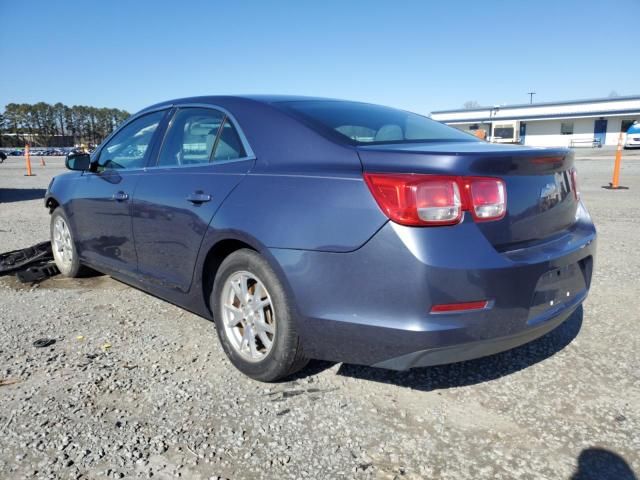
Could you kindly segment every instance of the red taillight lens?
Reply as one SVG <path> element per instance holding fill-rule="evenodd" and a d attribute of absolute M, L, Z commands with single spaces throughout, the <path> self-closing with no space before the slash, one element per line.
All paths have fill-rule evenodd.
<path fill-rule="evenodd" d="M 472 177 L 464 180 L 467 182 L 472 207 L 471 210 L 475 219 L 479 221 L 497 220 L 504 217 L 506 210 L 506 199 L 505 186 L 502 180 L 491 178 L 476 178 Z"/>
<path fill-rule="evenodd" d="M 378 204 L 385 214 L 396 223 L 413 226 L 424 226 L 453 225 L 459 223 L 465 210 L 470 211 L 477 221 L 497 220 L 505 216 L 506 210 L 506 192 L 504 182 L 500 179 L 480 177 L 466 177 L 412 174 L 364 173 L 365 180 Z"/>
<path fill-rule="evenodd" d="M 570 173 L 572 187 L 575 199 L 579 201 L 580 195 L 577 176 L 577 171 L 574 166 L 574 168 L 571 168 Z"/>
<path fill-rule="evenodd" d="M 459 185 L 454 177 L 449 177 L 409 174 L 373 174 L 365 173 L 365 179 L 374 197 L 385 214 L 395 222 L 405 225 L 451 225 L 459 222 L 462 216 L 462 204 Z"/>

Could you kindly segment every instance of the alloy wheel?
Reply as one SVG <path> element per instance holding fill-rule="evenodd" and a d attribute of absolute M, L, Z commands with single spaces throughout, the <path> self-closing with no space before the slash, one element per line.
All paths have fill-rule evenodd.
<path fill-rule="evenodd" d="M 69 271 L 71 268 L 73 260 L 73 251 L 71 234 L 65 220 L 59 216 L 54 221 L 52 244 L 54 257 L 59 268 L 64 271 Z"/>
<path fill-rule="evenodd" d="M 227 339 L 234 350 L 246 360 L 252 362 L 258 362 L 264 359 L 272 349 L 276 331 L 276 316 L 270 295 L 262 281 L 252 273 L 245 271 L 238 271 L 229 276 L 224 285 L 222 293 L 222 309 L 223 323 Z"/>

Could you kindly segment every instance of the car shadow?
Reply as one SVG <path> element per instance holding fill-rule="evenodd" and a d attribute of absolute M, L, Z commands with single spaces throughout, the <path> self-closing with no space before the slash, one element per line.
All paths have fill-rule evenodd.
<path fill-rule="evenodd" d="M 46 189 L 38 188 L 27 188 L 23 189 L 13 188 L 0 188 L 0 203 L 6 203 L 24 201 L 39 199 L 44 199 Z"/>
<path fill-rule="evenodd" d="M 619 455 L 609 450 L 595 447 L 591 447 L 583 450 L 578 457 L 578 465 L 570 480 L 637 480 L 637 477 L 627 462 Z"/>
<path fill-rule="evenodd" d="M 535 364 L 552 356 L 567 346 L 578 334 L 581 328 L 583 319 L 583 310 L 581 305 L 565 322 L 544 336 L 529 343 L 508 351 L 477 359 L 452 364 L 418 368 L 407 371 L 395 371 L 350 364 L 342 364 L 338 370 L 338 375 L 371 381 L 385 383 L 423 391 L 428 391 L 472 385 L 485 382 L 506 376 Z M 323 370 L 330 368 L 335 363 L 313 361 L 294 378 L 302 378 L 319 373 Z"/>

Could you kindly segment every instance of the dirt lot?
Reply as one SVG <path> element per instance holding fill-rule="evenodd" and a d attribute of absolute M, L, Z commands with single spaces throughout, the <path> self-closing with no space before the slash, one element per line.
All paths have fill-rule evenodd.
<path fill-rule="evenodd" d="M 610 180 L 613 151 L 584 149 L 578 152 L 583 197 L 599 229 L 599 249 L 592 291 L 584 307 L 558 329 L 529 345 L 484 359 L 402 373 L 316 361 L 291 381 L 270 385 L 256 383 L 237 372 L 226 359 L 210 322 L 106 277 L 73 280 L 57 277 L 34 286 L 18 284 L 12 276 L 0 280 L 0 478 L 25 478 L 299 478 L 588 479 L 632 479 L 640 464 L 640 152 L 626 153 L 621 182 L 631 189 L 613 192 L 600 188 Z M 35 177 L 25 177 L 22 157 L 11 157 L 0 166 L 0 252 L 22 247 L 48 238 L 48 215 L 40 200 L 51 177 L 63 170 L 63 159 L 47 159 L 45 168 L 34 162 Z M 57 340 L 50 348 L 36 349 L 31 344 L 42 336 Z"/>

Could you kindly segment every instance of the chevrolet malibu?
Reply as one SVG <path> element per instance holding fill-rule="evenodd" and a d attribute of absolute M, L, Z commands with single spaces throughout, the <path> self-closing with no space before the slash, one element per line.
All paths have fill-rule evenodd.
<path fill-rule="evenodd" d="M 571 151 L 490 144 L 417 114 L 372 104 L 314 98 L 275 96 L 210 96 L 170 101 L 154 105 L 131 117 L 91 154 L 70 154 L 65 163 L 72 172 L 53 178 L 44 201 L 51 214 L 51 237 L 56 264 L 64 275 L 74 278 L 90 267 L 214 321 L 222 347 L 233 365 L 255 380 L 274 381 L 297 371 L 311 358 L 346 362 L 398 370 L 456 362 L 492 354 L 524 344 L 554 329 L 585 301 L 590 284 L 596 241 L 595 227 L 580 199 Z"/>

